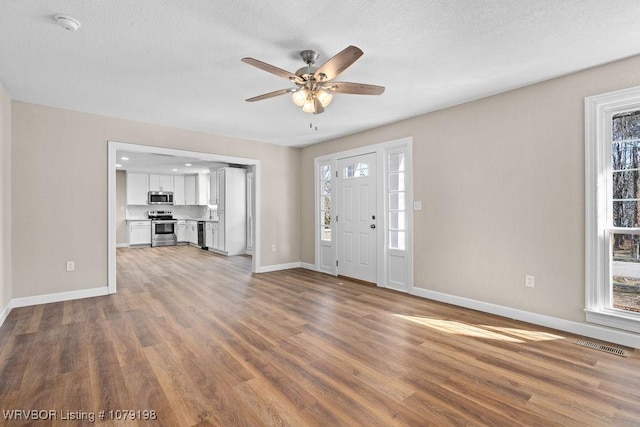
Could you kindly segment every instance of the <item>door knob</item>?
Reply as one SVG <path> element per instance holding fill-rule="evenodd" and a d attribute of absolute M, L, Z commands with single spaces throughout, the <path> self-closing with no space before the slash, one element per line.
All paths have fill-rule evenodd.
<path fill-rule="evenodd" d="M 375 224 L 371 224 L 370 227 L 370 228 L 375 229 L 376 227 L 376 225 Z"/>

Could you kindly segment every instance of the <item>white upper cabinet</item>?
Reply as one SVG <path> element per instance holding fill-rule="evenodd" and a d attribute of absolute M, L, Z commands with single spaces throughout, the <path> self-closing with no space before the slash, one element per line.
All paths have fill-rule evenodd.
<path fill-rule="evenodd" d="M 197 190 L 196 179 L 196 175 L 185 175 L 185 205 L 196 205 Z"/>
<path fill-rule="evenodd" d="M 225 186 L 226 168 L 222 168 L 217 171 L 217 175 L 218 197 L 218 211 L 225 211 Z"/>
<path fill-rule="evenodd" d="M 198 196 L 197 205 L 208 205 L 209 203 L 209 173 L 199 173 L 198 176 Z"/>
<path fill-rule="evenodd" d="M 127 205 L 148 205 L 149 178 L 149 174 L 131 173 L 127 173 L 126 183 L 127 201 Z"/>
<path fill-rule="evenodd" d="M 149 191 L 161 191 L 170 192 L 174 190 L 173 181 L 173 175 L 165 175 L 149 174 Z"/>
<path fill-rule="evenodd" d="M 174 205 L 185 205 L 185 176 L 180 175 L 176 175 L 173 177 L 174 181 L 174 186 L 173 191 L 174 195 L 173 200 Z"/>
<path fill-rule="evenodd" d="M 217 175 L 217 171 L 215 170 L 211 170 L 210 173 L 210 177 L 209 188 L 210 192 L 209 199 L 209 205 L 218 205 L 218 192 Z"/>

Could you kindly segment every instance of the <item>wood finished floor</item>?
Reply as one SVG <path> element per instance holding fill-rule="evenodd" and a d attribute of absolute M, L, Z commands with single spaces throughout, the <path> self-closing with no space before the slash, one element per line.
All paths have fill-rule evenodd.
<path fill-rule="evenodd" d="M 156 410 L 158 419 L 152 423 L 103 421 L 98 425 L 235 426 L 287 425 L 296 426 L 446 426 L 450 425 L 533 426 L 640 426 L 640 359 L 638 350 L 625 358 L 574 345 L 575 336 L 300 269 L 256 275 L 250 273 L 250 257 L 222 257 L 189 246 L 140 249 L 118 249 L 118 291 L 116 295 L 13 309 L 0 331 L 0 409 L 33 409 L 65 411 Z M 88 425 L 59 419 L 55 421 L 9 422 L 0 418 L 0 425 Z"/>

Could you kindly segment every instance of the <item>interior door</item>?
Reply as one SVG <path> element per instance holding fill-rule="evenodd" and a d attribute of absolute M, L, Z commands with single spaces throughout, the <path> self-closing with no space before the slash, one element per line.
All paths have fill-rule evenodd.
<path fill-rule="evenodd" d="M 376 153 L 372 153 L 353 157 L 339 159 L 337 166 L 337 188 L 338 198 L 337 203 L 338 265 L 338 274 L 370 282 L 377 282 L 376 257 L 377 240 L 376 185 Z"/>

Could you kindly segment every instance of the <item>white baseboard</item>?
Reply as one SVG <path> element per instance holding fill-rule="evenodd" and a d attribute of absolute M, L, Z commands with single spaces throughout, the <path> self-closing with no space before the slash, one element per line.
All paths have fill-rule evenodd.
<path fill-rule="evenodd" d="M 263 273 L 277 271 L 290 269 L 297 268 L 301 268 L 301 263 L 299 262 L 295 262 L 293 263 L 281 264 L 265 266 L 258 267 L 256 270 L 257 273 Z"/>
<path fill-rule="evenodd" d="M 95 288 L 76 291 L 72 291 L 49 294 L 32 296 L 28 297 L 15 298 L 11 300 L 11 307 L 13 308 L 29 306 L 77 299 L 108 295 L 109 293 L 108 287 Z"/>
<path fill-rule="evenodd" d="M 640 334 L 633 333 L 604 327 L 600 326 L 566 320 L 512 308 L 442 293 L 415 287 L 408 293 L 418 296 L 437 301 L 484 312 L 555 329 L 604 341 L 634 348 L 640 348 Z"/>
<path fill-rule="evenodd" d="M 0 314 L 0 326 L 2 326 L 2 325 L 8 316 L 11 311 L 12 307 L 12 300 L 10 300 L 4 308 Z"/>
<path fill-rule="evenodd" d="M 129 247 L 128 243 L 117 243 L 116 246 L 116 248 L 127 248 Z"/>
<path fill-rule="evenodd" d="M 315 271 L 319 271 L 316 266 L 317 265 L 313 264 L 301 262 L 300 265 L 300 267 L 308 270 Z"/>

